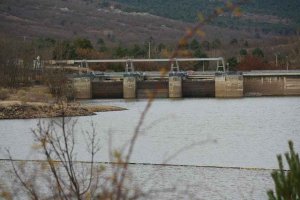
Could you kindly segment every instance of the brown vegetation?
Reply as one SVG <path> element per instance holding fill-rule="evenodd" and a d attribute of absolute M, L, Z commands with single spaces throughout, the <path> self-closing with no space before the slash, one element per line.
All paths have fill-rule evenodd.
<path fill-rule="evenodd" d="M 240 71 L 260 70 L 270 70 L 274 69 L 274 67 L 265 61 L 261 58 L 249 55 L 247 56 L 245 56 L 242 60 L 237 66 L 237 70 Z"/>
<path fill-rule="evenodd" d="M 0 38 L 0 78 L 1 76 L 0 83 L 0 87 L 9 87 L 13 88 L 31 84 L 30 83 L 31 72 L 32 64 L 32 59 L 30 50 L 29 46 L 24 44 L 20 45 L 20 43 L 16 42 L 5 37 L 6 38 Z"/>

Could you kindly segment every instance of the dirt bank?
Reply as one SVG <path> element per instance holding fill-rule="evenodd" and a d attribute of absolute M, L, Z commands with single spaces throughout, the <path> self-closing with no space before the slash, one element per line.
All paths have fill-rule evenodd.
<path fill-rule="evenodd" d="M 79 103 L 65 104 L 63 106 L 56 104 L 40 103 L 38 102 L 24 103 L 17 101 L 0 101 L 0 119 L 22 119 L 41 118 L 60 117 L 64 115 L 69 117 L 74 116 L 87 116 L 96 114 L 96 112 L 118 111 L 127 110 L 119 107 L 111 106 L 107 106 L 101 105 L 97 106 L 81 105 Z"/>

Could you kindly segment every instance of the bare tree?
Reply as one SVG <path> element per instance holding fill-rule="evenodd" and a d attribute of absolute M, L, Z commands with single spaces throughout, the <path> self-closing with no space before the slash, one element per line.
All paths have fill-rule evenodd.
<path fill-rule="evenodd" d="M 12 40 L 6 37 L 0 38 L 0 75 L 1 77 L 0 82 L 0 86 L 5 87 L 11 87 L 15 88 L 23 85 L 27 85 L 30 83 L 31 75 L 32 64 L 31 49 L 30 45 L 26 43 L 21 43 L 17 41 Z"/>
<path fill-rule="evenodd" d="M 83 164 L 77 161 L 75 152 L 76 140 L 76 135 L 75 126 L 77 121 L 73 119 L 65 117 L 64 118 L 67 104 L 61 103 L 61 118 L 52 120 L 48 123 L 39 122 L 36 129 L 32 131 L 34 136 L 35 142 L 34 148 L 39 150 L 42 154 L 45 161 L 41 161 L 31 169 L 25 162 L 15 162 L 8 150 L 9 159 L 12 165 L 12 171 L 19 185 L 16 189 L 11 189 L 9 192 L 0 187 L 0 193 L 2 189 L 2 194 L 11 194 L 5 196 L 11 196 L 17 190 L 21 189 L 25 192 L 21 196 L 25 196 L 29 199 L 115 199 L 134 199 L 146 195 L 137 187 L 131 188 L 129 181 L 128 164 L 134 148 L 135 142 L 138 136 L 139 131 L 143 123 L 146 114 L 151 105 L 151 100 L 148 105 L 144 111 L 139 123 L 130 142 L 129 149 L 127 153 L 123 156 L 123 152 L 119 153 L 111 153 L 112 157 L 113 169 L 110 174 L 104 173 L 105 169 L 104 167 L 95 162 L 95 155 L 100 151 L 99 139 L 92 123 L 92 132 L 84 132 L 86 139 L 87 150 L 90 156 L 89 161 Z M 36 173 L 41 171 L 41 174 Z"/>

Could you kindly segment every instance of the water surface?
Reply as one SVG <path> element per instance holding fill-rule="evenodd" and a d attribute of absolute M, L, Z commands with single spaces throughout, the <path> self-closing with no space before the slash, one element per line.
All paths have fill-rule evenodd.
<path fill-rule="evenodd" d="M 295 144 L 295 150 L 300 153 L 300 97 L 273 97 L 268 98 L 216 99 L 189 99 L 177 100 L 163 99 L 155 100 L 146 116 L 137 140 L 130 162 L 135 163 L 141 163 L 160 164 L 165 163 L 177 165 L 206 166 L 214 166 L 223 168 L 206 168 L 180 167 L 158 168 L 154 166 L 138 166 L 132 167 L 142 181 L 153 167 L 157 171 L 162 170 L 167 176 L 163 183 L 158 177 L 153 179 L 154 185 L 159 185 L 157 181 L 164 187 L 168 187 L 180 180 L 180 183 L 190 184 L 194 194 L 203 199 L 224 199 L 217 194 L 222 192 L 229 199 L 241 199 L 245 194 L 240 194 L 236 191 L 246 191 L 246 197 L 253 195 L 253 199 L 266 199 L 265 189 L 273 187 L 269 171 L 253 171 L 232 169 L 226 167 L 273 169 L 278 167 L 276 155 L 288 151 L 288 140 L 293 140 Z M 132 101 L 118 100 L 89 100 L 81 103 L 121 106 L 129 109 L 125 111 L 99 113 L 93 116 L 76 118 L 77 122 L 75 129 L 77 137 L 76 141 L 77 145 L 76 151 L 78 160 L 89 161 L 88 153 L 86 153 L 84 131 L 91 131 L 91 123 L 93 123 L 100 141 L 101 149 L 100 154 L 97 155 L 96 160 L 102 162 L 110 161 L 109 154 L 109 141 L 112 141 L 111 149 L 122 149 L 131 139 L 135 128 L 146 105 L 148 100 L 136 100 Z M 33 141 L 31 130 L 35 128 L 38 120 L 0 120 L 1 150 L 9 147 L 14 159 L 43 159 L 40 155 L 35 153 L 31 148 Z M 46 124 L 50 119 L 43 119 Z M 5 158 L 5 154 L 1 154 L 1 158 Z M 218 193 L 212 193 L 215 189 Z M 258 185 L 261 189 L 256 189 Z"/>

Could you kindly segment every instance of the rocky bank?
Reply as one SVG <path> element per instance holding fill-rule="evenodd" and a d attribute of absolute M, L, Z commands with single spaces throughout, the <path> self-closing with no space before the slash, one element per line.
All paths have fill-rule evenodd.
<path fill-rule="evenodd" d="M 36 103 L 25 103 L 14 101 L 0 101 L 0 119 L 20 119 L 43 118 L 60 117 L 64 116 L 68 117 L 79 116 L 87 116 L 96 114 L 96 112 L 118 111 L 127 110 L 121 107 L 109 106 L 100 105 L 98 106 L 86 105 L 82 105 L 78 103 L 64 104 L 62 105 L 58 104 Z"/>

